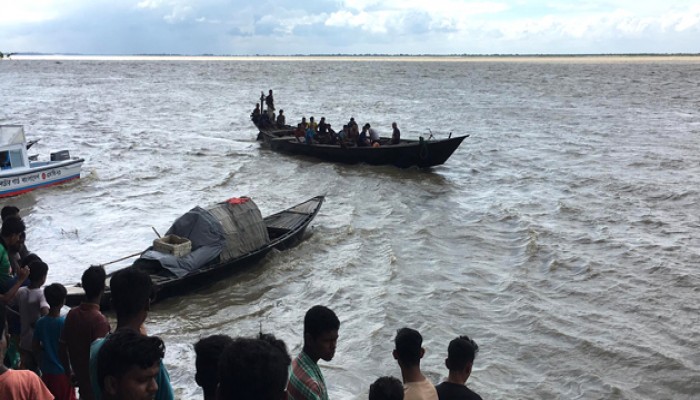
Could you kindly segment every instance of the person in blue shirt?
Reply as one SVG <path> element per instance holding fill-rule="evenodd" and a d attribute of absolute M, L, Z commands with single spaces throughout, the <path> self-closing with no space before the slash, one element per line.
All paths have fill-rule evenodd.
<path fill-rule="evenodd" d="M 117 316 L 117 326 L 115 333 L 123 329 L 128 329 L 144 334 L 143 325 L 147 317 L 153 290 L 153 284 L 150 276 L 146 273 L 133 267 L 129 267 L 118 271 L 113 275 L 110 281 L 111 299 L 112 306 Z M 91 345 L 89 366 L 91 383 L 96 400 L 101 400 L 102 385 L 98 380 L 97 368 L 99 351 L 109 336 L 105 338 L 98 339 Z M 174 400 L 174 395 L 170 380 L 169 374 L 161 359 L 156 381 L 158 387 L 154 399 L 159 400 Z"/>
<path fill-rule="evenodd" d="M 310 124 L 306 129 L 305 136 L 305 143 L 310 145 L 311 144 L 313 143 L 314 134 L 315 134 L 314 130 L 312 128 Z"/>
<path fill-rule="evenodd" d="M 60 315 L 61 308 L 64 306 L 67 293 L 66 287 L 58 283 L 54 283 L 44 288 L 44 296 L 50 307 L 48 315 L 42 317 L 36 322 L 33 337 L 33 345 L 34 353 L 39 361 L 39 367 L 42 373 L 41 377 L 49 390 L 57 400 L 76 400 L 75 390 L 71 383 L 70 377 L 66 375 L 65 370 L 58 356 L 59 340 L 64 325 L 65 317 Z"/>
<path fill-rule="evenodd" d="M 146 399 L 153 399 L 159 388 L 157 381 L 161 366 L 162 359 L 165 353 L 165 346 L 160 338 L 153 336 L 146 336 L 129 328 L 124 328 L 116 332 L 105 339 L 98 356 L 97 367 L 97 378 L 101 387 L 101 395 L 105 400 Z"/>

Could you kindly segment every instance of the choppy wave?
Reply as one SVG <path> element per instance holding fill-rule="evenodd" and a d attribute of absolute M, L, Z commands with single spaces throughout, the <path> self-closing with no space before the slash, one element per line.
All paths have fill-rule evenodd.
<path fill-rule="evenodd" d="M 152 308 L 148 331 L 163 337 L 167 345 L 166 363 L 180 398 L 202 395 L 194 383 L 192 343 L 209 334 L 253 335 L 262 328 L 284 339 L 293 353 L 300 350 L 304 310 L 317 303 L 330 304 L 342 321 L 337 359 L 322 365 L 333 398 L 361 399 L 376 376 L 400 374 L 391 354 L 395 329 L 408 325 L 421 330 L 427 352 L 421 366 L 435 382 L 445 377 L 446 344 L 457 334 L 470 334 L 481 347 L 469 385 L 486 398 L 543 398 L 690 399 L 700 393 L 699 306 L 698 200 L 700 125 L 697 64 L 687 60 L 587 60 L 447 62 L 264 60 L 191 61 L 179 60 L 16 60 L 0 64 L 0 123 L 24 124 L 29 137 L 42 139 L 32 150 L 43 154 L 65 148 L 86 159 L 81 181 L 1 201 L 19 205 L 29 228 L 27 244 L 50 264 L 49 282 L 76 282 L 85 267 L 111 261 L 143 249 L 178 216 L 192 207 L 242 195 L 252 196 L 265 215 L 312 196 L 324 194 L 328 197 L 305 241 L 292 250 L 271 253 L 262 263 L 185 297 L 168 300 Z M 335 165 L 280 155 L 258 147 L 248 116 L 261 92 L 272 88 L 289 121 L 314 114 L 340 126 L 352 116 L 387 135 L 396 120 L 406 137 L 462 133 L 471 135 L 445 165 L 426 171 L 355 165 Z M 129 263 L 109 265 L 110 272 Z"/>

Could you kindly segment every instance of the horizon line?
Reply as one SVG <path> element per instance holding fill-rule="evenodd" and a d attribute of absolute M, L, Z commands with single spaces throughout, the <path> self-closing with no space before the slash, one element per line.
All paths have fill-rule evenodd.
<path fill-rule="evenodd" d="M 6 52 L 4 56 L 88 56 L 107 57 L 111 56 L 122 57 L 136 56 L 137 57 L 433 57 L 431 58 L 440 57 L 584 57 L 607 56 L 685 56 L 700 56 L 700 53 L 693 53 L 677 52 L 667 53 L 653 52 L 631 53 L 456 53 L 444 54 L 422 53 L 400 53 L 396 54 L 382 53 L 330 53 L 308 54 L 225 54 L 203 53 L 198 54 L 178 53 L 86 53 L 64 52 Z"/>

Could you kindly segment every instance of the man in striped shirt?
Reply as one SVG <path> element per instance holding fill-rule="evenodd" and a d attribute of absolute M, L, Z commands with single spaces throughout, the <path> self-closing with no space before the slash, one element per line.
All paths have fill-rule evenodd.
<path fill-rule="evenodd" d="M 318 360 L 331 361 L 335 353 L 340 322 L 334 312 L 328 308 L 320 305 L 316 305 L 307 311 L 304 320 L 304 343 L 303 350 L 292 362 L 289 382 L 287 387 L 288 395 L 288 400 L 329 400 L 328 393 L 325 381 L 318 364 Z"/>

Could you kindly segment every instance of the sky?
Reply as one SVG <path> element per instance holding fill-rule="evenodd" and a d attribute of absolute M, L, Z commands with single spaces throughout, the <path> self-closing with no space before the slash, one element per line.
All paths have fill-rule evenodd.
<path fill-rule="evenodd" d="M 69 54 L 122 55 L 134 54 L 231 55 L 431 54 L 436 55 L 461 54 L 480 55 L 503 54 L 563 54 L 700 53 L 700 0 L 488 0 L 480 1 L 458 0 L 188 0 L 0 0 L 0 51 Z"/>

